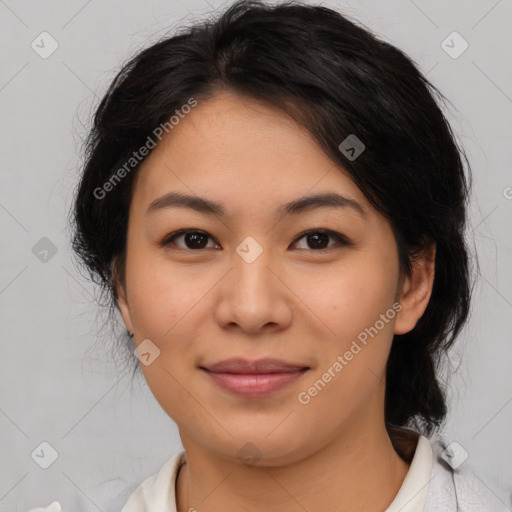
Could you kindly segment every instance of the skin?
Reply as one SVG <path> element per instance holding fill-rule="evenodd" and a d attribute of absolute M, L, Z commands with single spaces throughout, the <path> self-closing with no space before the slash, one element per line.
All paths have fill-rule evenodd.
<path fill-rule="evenodd" d="M 410 279 L 399 274 L 397 246 L 389 222 L 375 210 L 343 169 L 327 157 L 308 132 L 275 107 L 225 91 L 199 104 L 166 136 L 142 164 L 135 179 L 129 217 L 125 284 L 118 283 L 119 307 L 127 328 L 133 331 L 136 345 L 149 338 L 161 352 L 149 366 L 141 365 L 146 380 L 157 401 L 178 426 L 188 462 L 180 469 L 176 487 L 178 510 L 219 511 L 385 510 L 395 497 L 410 467 L 394 450 L 384 424 L 385 368 L 394 334 L 409 333 L 424 312 L 433 287 L 435 246 L 414 262 Z M 236 356 L 251 359 L 274 357 L 312 368 L 289 386 L 262 398 L 240 398 L 221 389 L 198 367 Z M 319 379 L 365 328 L 372 326 L 398 299 L 402 310 L 305 406 L 296 397 Z M 274 208 L 305 195 L 333 191 L 357 201 L 366 212 L 364 217 L 349 208 L 320 208 L 294 215 L 274 216 Z M 151 201 L 171 191 L 189 193 L 223 203 L 227 211 L 226 218 L 176 207 L 145 214 Z M 353 245 L 341 245 L 335 237 L 327 238 L 322 253 L 301 234 L 308 229 L 327 229 L 346 237 Z M 235 250 L 250 235 L 264 249 L 260 257 L 248 264 Z M 164 248 L 158 244 L 172 233 L 184 228 L 207 233 L 199 247 L 181 235 Z M 254 465 L 245 464 L 236 454 L 248 441 L 257 447 L 260 458 Z"/>

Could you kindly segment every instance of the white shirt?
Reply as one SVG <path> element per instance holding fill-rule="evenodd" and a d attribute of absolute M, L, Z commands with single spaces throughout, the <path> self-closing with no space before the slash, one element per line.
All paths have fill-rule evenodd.
<path fill-rule="evenodd" d="M 163 510 L 171 512 L 176 512 L 176 503 L 175 486 L 179 468 L 185 462 L 185 452 L 181 451 L 169 460 L 162 468 L 159 473 L 145 480 L 132 495 L 120 512 L 155 512 Z M 398 493 L 386 512 L 422 512 L 427 497 L 428 487 L 432 470 L 432 448 L 427 438 L 420 435 L 412 463 Z"/>
<path fill-rule="evenodd" d="M 480 473 L 480 476 L 466 463 L 453 469 L 446 461 L 447 441 L 439 439 L 432 442 L 422 435 L 416 434 L 417 441 L 407 474 L 398 492 L 385 512 L 512 512 L 512 499 L 510 491 L 499 486 L 496 481 L 489 485 L 491 481 Z M 104 512 L 177 512 L 175 491 L 178 472 L 186 457 L 184 451 L 180 451 L 169 459 L 161 468 L 158 473 L 146 479 L 139 486 L 129 485 L 135 491 L 126 493 L 126 481 L 118 480 L 124 483 L 119 485 L 120 495 L 129 496 L 128 501 L 124 498 L 121 503 L 117 501 L 101 507 Z M 62 508 L 58 501 L 54 502 L 46 508 L 33 508 L 27 512 L 62 512 Z M 87 512 L 91 509 L 89 503 L 81 502 L 74 508 L 72 512 Z M 112 492 L 111 485 L 108 492 Z"/>
<path fill-rule="evenodd" d="M 169 459 L 162 467 L 159 472 L 143 481 L 130 497 L 120 512 L 177 512 L 175 490 L 176 480 L 180 466 L 186 461 L 185 451 L 182 450 Z M 408 472 L 392 504 L 387 508 L 385 512 L 423 512 L 428 490 L 432 467 L 432 448 L 428 439 L 420 435 L 413 459 Z M 27 512 L 63 512 L 59 502 L 55 501 L 48 508 L 36 508 Z"/>
<path fill-rule="evenodd" d="M 145 480 L 136 490 L 123 508 L 121 512 L 159 512 L 163 510 L 170 512 L 176 512 L 175 484 L 179 468 L 185 461 L 185 452 L 181 451 L 169 460 L 162 468 L 159 473 Z M 387 508 L 385 512 L 423 512 L 428 490 L 432 467 L 432 448 L 427 438 L 420 436 L 416 450 L 408 472 L 392 504 Z"/>

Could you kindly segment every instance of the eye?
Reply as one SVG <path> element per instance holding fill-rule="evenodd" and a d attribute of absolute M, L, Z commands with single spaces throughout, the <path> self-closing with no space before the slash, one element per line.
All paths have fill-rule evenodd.
<path fill-rule="evenodd" d="M 353 245 L 347 238 L 340 234 L 329 230 L 321 229 L 315 229 L 302 233 L 296 240 L 294 244 L 305 237 L 306 243 L 312 246 L 298 249 L 314 250 L 314 252 L 322 252 L 333 248 L 333 246 L 348 246 Z M 198 230 L 184 229 L 176 232 L 172 233 L 162 240 L 159 245 L 163 247 L 171 245 L 176 245 L 180 248 L 187 250 L 199 250 L 212 247 L 207 247 L 208 239 L 213 240 L 213 238 L 205 232 Z M 182 237 L 185 243 L 185 248 L 174 242 Z M 329 246 L 329 238 L 334 239 L 338 242 Z M 216 244 L 217 248 L 220 245 Z"/>
<path fill-rule="evenodd" d="M 334 245 L 329 246 L 328 245 L 329 238 L 334 238 L 338 242 L 334 246 L 348 246 L 352 243 L 342 235 L 333 231 L 321 229 L 317 229 L 313 230 L 310 230 L 304 233 L 298 238 L 296 239 L 295 244 L 300 240 L 304 238 L 306 239 L 306 243 L 313 247 L 304 247 L 298 249 L 308 249 L 313 250 L 316 252 L 322 252 L 331 249 Z"/>
<path fill-rule="evenodd" d="M 182 230 L 175 232 L 165 238 L 160 244 L 161 248 L 162 247 L 174 244 L 174 240 L 184 237 L 184 239 L 186 246 L 181 248 L 192 250 L 204 249 L 206 246 L 206 240 L 211 237 L 206 233 L 202 231 L 194 230 Z"/>

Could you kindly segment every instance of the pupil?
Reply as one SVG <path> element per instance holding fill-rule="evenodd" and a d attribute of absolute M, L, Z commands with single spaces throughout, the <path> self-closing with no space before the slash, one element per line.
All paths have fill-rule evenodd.
<path fill-rule="evenodd" d="M 322 242 L 322 238 L 325 243 L 328 239 L 328 235 L 324 233 L 319 233 L 321 234 L 308 235 L 308 243 L 313 239 L 319 240 L 318 239 L 319 237 Z M 321 241 L 320 244 L 323 247 L 319 247 L 319 244 L 315 242 L 312 243 L 313 247 L 319 248 L 321 249 L 326 248 L 327 244 L 326 243 L 324 248 Z"/>
<path fill-rule="evenodd" d="M 185 235 L 185 237 L 187 244 L 187 246 L 190 241 L 192 246 L 191 248 L 202 248 L 206 245 L 205 243 L 201 244 L 197 244 L 197 240 L 203 238 L 203 243 L 206 239 L 205 235 L 204 235 L 200 233 L 189 233 Z"/>

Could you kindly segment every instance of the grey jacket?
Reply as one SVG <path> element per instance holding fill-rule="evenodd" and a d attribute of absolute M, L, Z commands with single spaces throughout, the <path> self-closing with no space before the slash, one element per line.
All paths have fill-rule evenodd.
<path fill-rule="evenodd" d="M 448 462 L 447 454 L 449 445 L 447 441 L 441 438 L 430 440 L 433 451 L 433 461 L 432 474 L 424 512 L 512 512 L 512 483 L 506 489 L 499 485 L 496 479 L 475 470 L 469 463 L 465 462 L 459 465 L 453 463 L 454 469 Z"/>

